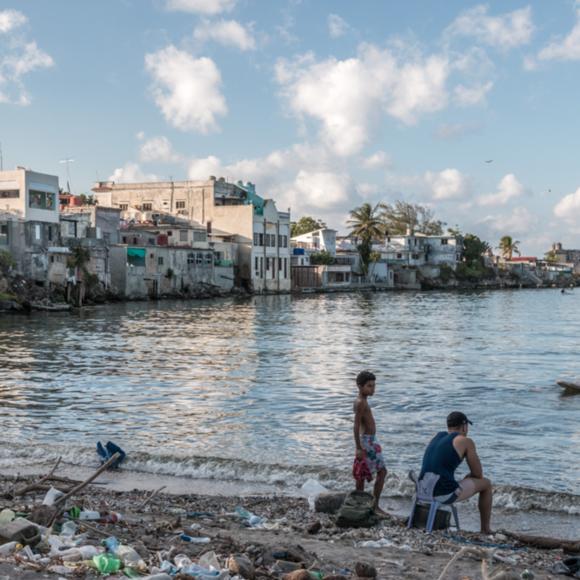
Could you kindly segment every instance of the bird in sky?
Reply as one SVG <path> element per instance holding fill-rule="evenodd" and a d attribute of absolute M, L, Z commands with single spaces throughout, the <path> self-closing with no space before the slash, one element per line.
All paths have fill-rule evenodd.
<path fill-rule="evenodd" d="M 488 164 L 493 162 L 493 160 L 491 159 L 489 160 L 485 160 L 485 164 L 486 163 Z"/>

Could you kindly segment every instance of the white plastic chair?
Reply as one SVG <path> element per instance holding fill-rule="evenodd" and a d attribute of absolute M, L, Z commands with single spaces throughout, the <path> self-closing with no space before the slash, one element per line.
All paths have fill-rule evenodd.
<path fill-rule="evenodd" d="M 415 491 L 412 506 L 407 525 L 408 528 L 412 528 L 416 509 L 418 504 L 429 506 L 429 511 L 425 528 L 428 533 L 432 533 L 436 515 L 438 510 L 444 506 L 450 508 L 452 513 L 457 530 L 460 530 L 457 508 L 454 504 L 446 505 L 435 499 L 433 495 L 434 488 L 440 477 L 439 475 L 430 472 L 426 473 L 422 479 L 418 480 L 414 471 L 409 471 L 409 478 L 415 483 Z"/>

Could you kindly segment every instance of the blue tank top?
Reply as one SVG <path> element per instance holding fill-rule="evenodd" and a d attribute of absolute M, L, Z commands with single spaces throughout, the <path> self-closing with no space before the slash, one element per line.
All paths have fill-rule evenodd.
<path fill-rule="evenodd" d="M 459 433 L 439 432 L 430 442 L 424 454 L 420 478 L 421 479 L 425 473 L 431 472 L 441 476 L 435 487 L 434 492 L 434 496 L 446 495 L 454 492 L 459 486 L 455 479 L 454 475 L 455 471 L 463 460 L 458 454 L 453 445 L 453 441 Z"/>

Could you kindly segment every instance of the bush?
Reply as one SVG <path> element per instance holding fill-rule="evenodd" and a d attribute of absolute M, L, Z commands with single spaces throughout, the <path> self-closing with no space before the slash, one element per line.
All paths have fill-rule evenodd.
<path fill-rule="evenodd" d="M 440 271 L 439 276 L 440 280 L 445 283 L 449 282 L 455 275 L 455 273 L 453 269 L 447 264 L 442 264 L 440 267 Z"/>
<path fill-rule="evenodd" d="M 0 268 L 5 270 L 11 268 L 15 268 L 16 264 L 10 252 L 4 250 L 0 250 Z"/>
<path fill-rule="evenodd" d="M 311 254 L 310 257 L 310 263 L 313 265 L 329 265 L 333 264 L 335 260 L 333 256 L 328 252 L 323 250 L 319 252 Z"/>

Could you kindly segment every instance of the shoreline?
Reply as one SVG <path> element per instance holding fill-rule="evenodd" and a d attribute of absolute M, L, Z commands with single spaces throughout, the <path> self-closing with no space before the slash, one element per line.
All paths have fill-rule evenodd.
<path fill-rule="evenodd" d="M 214 551 L 222 566 L 231 554 L 244 554 L 257 570 L 256 578 L 280 578 L 292 568 L 304 567 L 319 571 L 326 577 L 354 578 L 353 570 L 357 561 L 372 565 L 380 579 L 437 577 L 453 556 L 466 546 L 475 551 L 458 559 L 453 566 L 454 578 L 480 570 L 482 557 L 489 561 L 492 570 L 507 569 L 518 577 L 525 570 L 531 570 L 537 580 L 550 578 L 550 568 L 564 557 L 562 550 L 540 550 L 523 547 L 500 533 L 491 537 L 465 532 L 436 532 L 429 536 L 421 530 L 407 530 L 401 518 L 391 518 L 370 529 L 352 529 L 336 528 L 332 515 L 310 512 L 306 498 L 254 495 L 242 496 L 212 496 L 189 493 L 169 494 L 164 491 L 152 498 L 144 508 L 137 509 L 152 493 L 138 489 L 118 491 L 107 485 L 90 485 L 74 497 L 71 504 L 87 509 L 120 512 L 124 519 L 113 524 L 91 523 L 84 543 L 98 545 L 104 536 L 112 535 L 136 549 L 147 564 L 147 572 L 154 572 L 159 562 L 157 555 L 173 548 L 173 555 L 183 553 L 195 562 L 204 552 Z M 17 481 L 19 486 L 38 480 L 30 477 L 15 478 L 2 476 L 0 480 L 2 506 L 29 510 L 31 505 L 40 503 L 45 492 L 40 492 L 10 501 L 6 497 Z M 233 511 L 239 506 L 265 519 L 266 529 L 249 529 Z M 210 538 L 204 546 L 179 540 L 180 532 Z M 14 568 L 14 563 L 0 564 L 0 575 L 5 565 L 12 566 L 9 578 L 25 578 L 26 563 Z M 94 574 L 80 563 L 66 565 L 87 578 Z M 360 545 L 369 542 L 378 542 L 381 547 L 375 548 Z M 107 472 L 100 479 L 107 481 L 111 476 Z M 213 515 L 204 517 L 203 511 Z"/>
<path fill-rule="evenodd" d="M 78 307 L 65 302 L 52 302 L 48 300 L 47 304 L 38 305 L 30 303 L 21 303 L 13 299 L 0 301 L 0 315 L 31 315 L 37 313 L 43 313 L 72 314 L 96 307 L 123 304 L 150 304 L 158 302 L 176 301 L 184 303 L 189 302 L 197 302 L 209 300 L 214 301 L 220 300 L 224 301 L 233 299 L 248 300 L 259 297 L 278 296 L 306 297 L 324 294 L 353 294 L 369 292 L 374 293 L 385 293 L 389 292 L 402 293 L 414 292 L 423 293 L 444 292 L 459 293 L 477 291 L 537 290 L 556 290 L 572 287 L 568 284 L 564 285 L 537 285 L 495 280 L 488 284 L 477 282 L 460 282 L 456 284 L 440 284 L 427 282 L 416 287 L 390 287 L 369 284 L 365 286 L 326 288 L 305 288 L 284 292 L 268 292 L 250 293 L 239 290 L 217 295 L 189 296 L 188 297 L 167 295 L 154 298 L 125 298 L 117 297 L 95 301 L 90 301 L 82 306 Z"/>

